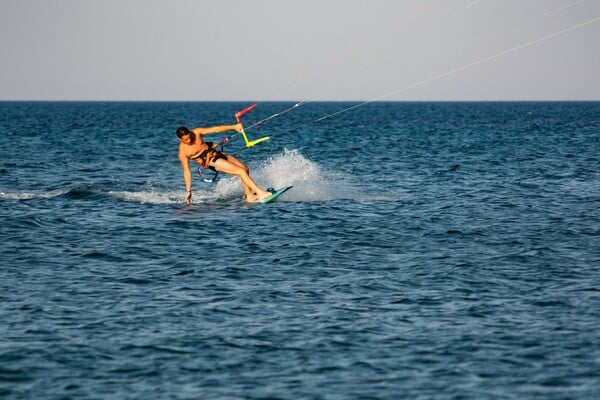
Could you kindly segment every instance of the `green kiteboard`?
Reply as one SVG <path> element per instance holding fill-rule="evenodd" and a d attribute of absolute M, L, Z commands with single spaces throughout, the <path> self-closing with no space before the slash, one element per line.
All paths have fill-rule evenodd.
<path fill-rule="evenodd" d="M 287 186 L 276 190 L 274 190 L 272 195 L 260 201 L 263 204 L 265 204 L 275 200 L 276 199 L 282 194 L 293 187 L 294 186 Z"/>

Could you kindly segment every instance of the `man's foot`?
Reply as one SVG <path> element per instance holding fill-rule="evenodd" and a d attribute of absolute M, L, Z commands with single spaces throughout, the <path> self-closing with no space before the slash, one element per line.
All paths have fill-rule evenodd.
<path fill-rule="evenodd" d="M 258 192 L 252 202 L 259 202 L 271 196 L 274 193 L 267 190 L 261 190 L 259 193 Z"/>
<path fill-rule="evenodd" d="M 246 202 L 249 203 L 254 203 L 259 202 L 271 196 L 274 193 L 267 190 L 262 190 L 260 193 L 254 194 L 251 196 L 246 195 Z"/>

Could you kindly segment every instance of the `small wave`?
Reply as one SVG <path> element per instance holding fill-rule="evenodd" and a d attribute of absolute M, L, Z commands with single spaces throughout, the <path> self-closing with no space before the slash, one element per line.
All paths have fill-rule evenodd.
<path fill-rule="evenodd" d="M 17 201 L 21 200 L 42 199 L 52 198 L 62 196 L 66 194 L 70 190 L 64 189 L 60 189 L 58 190 L 53 190 L 45 192 L 32 191 L 30 192 L 24 191 L 8 192 L 4 192 L 0 191 L 0 200 L 13 200 Z"/>
<path fill-rule="evenodd" d="M 197 184 L 193 191 L 193 203 L 204 203 L 225 202 L 243 199 L 243 192 L 238 179 L 231 177 L 226 177 L 221 179 L 215 184 Z M 182 190 L 165 192 L 155 191 L 108 191 L 107 195 L 121 200 L 146 204 L 181 204 L 185 203 L 185 191 L 182 184 Z"/>
<path fill-rule="evenodd" d="M 261 186 L 269 186 L 277 188 L 290 185 L 295 188 L 281 197 L 281 201 L 320 201 L 342 199 L 354 199 L 362 196 L 353 188 L 347 176 L 338 172 L 324 170 L 316 163 L 306 158 L 297 150 L 291 150 L 285 149 L 284 152 L 265 161 L 253 174 Z"/>
<path fill-rule="evenodd" d="M 179 192 L 168 192 L 160 193 L 162 192 L 140 191 L 108 191 L 105 195 L 121 200 L 131 202 L 135 202 L 143 204 L 170 204 L 182 202 L 182 194 Z"/>
<path fill-rule="evenodd" d="M 102 191 L 86 186 L 77 186 L 75 187 L 58 189 L 43 191 L 38 190 L 34 191 L 24 191 L 4 192 L 0 192 L 0 199 L 9 200 L 17 200 L 15 201 L 23 200 L 46 199 L 57 198 L 62 197 L 77 200 L 90 198 L 95 196 L 102 195 Z"/>

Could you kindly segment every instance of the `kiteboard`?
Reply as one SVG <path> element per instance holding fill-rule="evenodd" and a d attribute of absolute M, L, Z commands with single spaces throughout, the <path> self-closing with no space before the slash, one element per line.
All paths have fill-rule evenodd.
<path fill-rule="evenodd" d="M 272 191 L 272 195 L 260 201 L 260 203 L 265 204 L 275 200 L 276 199 L 282 194 L 293 187 L 294 186 L 288 186 L 275 190 Z"/>

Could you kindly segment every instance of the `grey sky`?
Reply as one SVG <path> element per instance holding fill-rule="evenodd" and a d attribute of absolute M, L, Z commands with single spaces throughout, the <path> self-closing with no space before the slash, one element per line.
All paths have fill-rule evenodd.
<path fill-rule="evenodd" d="M 384 100 L 600 100 L 600 20 L 485 62 L 478 61 L 600 17 L 600 0 L 250 0 L 0 0 L 0 100 L 368 100 L 389 94 Z M 476 64 L 451 74 L 444 74 L 472 63 Z"/>

